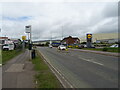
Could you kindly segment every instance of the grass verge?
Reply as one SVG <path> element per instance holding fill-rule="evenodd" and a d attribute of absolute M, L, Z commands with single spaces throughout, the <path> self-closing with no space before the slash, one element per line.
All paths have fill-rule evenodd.
<path fill-rule="evenodd" d="M 109 48 L 105 47 L 107 48 L 82 48 L 85 50 L 90 50 L 101 51 L 112 52 L 116 53 L 120 53 L 120 48 Z"/>
<path fill-rule="evenodd" d="M 22 54 L 22 50 L 12 50 L 10 51 L 2 51 L 2 64 L 3 64 L 14 57 L 20 54 L 21 52 Z"/>
<path fill-rule="evenodd" d="M 33 65 L 34 63 L 34 68 L 37 72 L 37 74 L 35 76 L 35 81 L 39 82 L 37 84 L 37 88 L 62 88 L 61 84 L 60 83 L 56 77 L 45 63 L 42 59 L 40 55 L 39 56 L 37 52 L 36 58 L 32 60 Z"/>

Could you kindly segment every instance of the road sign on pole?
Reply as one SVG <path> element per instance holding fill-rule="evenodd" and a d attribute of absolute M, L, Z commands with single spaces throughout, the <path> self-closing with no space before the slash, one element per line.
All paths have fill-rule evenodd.
<path fill-rule="evenodd" d="M 26 40 L 26 36 L 22 36 L 22 40 Z"/>
<path fill-rule="evenodd" d="M 22 42 L 23 52 L 25 48 L 25 44 L 26 36 L 22 36 L 23 44 Z"/>
<path fill-rule="evenodd" d="M 26 33 L 31 33 L 31 25 L 27 26 L 25 26 Z"/>
<path fill-rule="evenodd" d="M 32 34 L 31 29 L 31 25 L 27 25 L 29 26 L 25 26 L 26 33 L 28 33 L 28 38 L 30 33 L 30 38 L 29 47 L 29 51 L 30 55 L 29 53 L 30 57 L 30 61 L 31 60 L 31 56 L 32 44 Z"/>

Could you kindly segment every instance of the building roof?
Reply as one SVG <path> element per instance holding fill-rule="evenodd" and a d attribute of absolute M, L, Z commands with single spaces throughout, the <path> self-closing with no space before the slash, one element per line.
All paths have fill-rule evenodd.
<path fill-rule="evenodd" d="M 69 38 L 75 39 L 75 40 L 80 38 L 70 36 L 68 37 L 66 37 L 62 40 L 65 40 Z"/>
<path fill-rule="evenodd" d="M 8 37 L 0 37 L 0 39 L 8 39 Z"/>

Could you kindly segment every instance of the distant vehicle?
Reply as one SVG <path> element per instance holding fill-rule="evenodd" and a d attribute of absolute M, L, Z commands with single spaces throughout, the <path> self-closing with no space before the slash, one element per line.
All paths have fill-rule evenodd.
<path fill-rule="evenodd" d="M 93 46 L 92 44 L 92 48 L 95 48 L 94 44 Z"/>
<path fill-rule="evenodd" d="M 87 45 L 84 45 L 84 48 L 87 48 Z"/>
<path fill-rule="evenodd" d="M 84 44 L 83 46 L 82 44 L 77 47 L 80 49 L 84 48 Z"/>
<path fill-rule="evenodd" d="M 58 48 L 60 50 L 66 50 L 66 46 L 62 45 L 59 45 Z"/>
<path fill-rule="evenodd" d="M 14 43 L 9 43 L 11 44 L 4 44 L 3 46 L 3 50 L 14 50 L 14 46 L 15 48 Z"/>
<path fill-rule="evenodd" d="M 49 46 L 51 49 L 53 47 L 50 43 Z"/>
<path fill-rule="evenodd" d="M 118 45 L 119 44 L 114 44 L 111 46 L 109 47 L 116 47 L 117 49 Z"/>
<path fill-rule="evenodd" d="M 86 48 L 87 48 L 87 45 L 86 44 L 82 44 L 78 46 L 79 49 Z M 92 44 L 91 48 L 95 48 L 94 44 L 93 46 Z"/>

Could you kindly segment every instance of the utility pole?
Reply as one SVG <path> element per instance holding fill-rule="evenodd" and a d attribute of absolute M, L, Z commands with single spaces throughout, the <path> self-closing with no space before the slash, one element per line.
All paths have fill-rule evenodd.
<path fill-rule="evenodd" d="M 62 24 L 61 30 L 62 34 L 61 32 L 62 36 L 62 39 L 60 40 L 63 40 L 63 26 Z M 61 44 L 62 46 L 62 41 Z"/>
<path fill-rule="evenodd" d="M 63 24 L 62 26 L 62 40 L 63 38 Z"/>
<path fill-rule="evenodd" d="M 51 43 L 50 43 L 52 46 L 52 30 L 51 33 Z"/>

